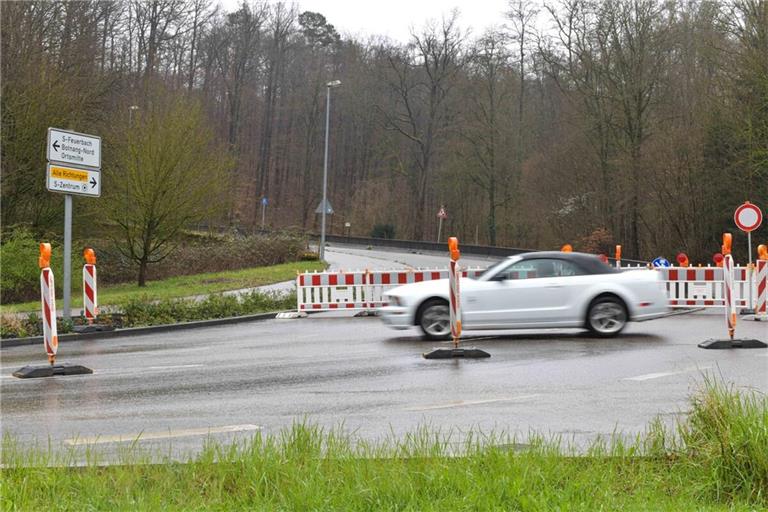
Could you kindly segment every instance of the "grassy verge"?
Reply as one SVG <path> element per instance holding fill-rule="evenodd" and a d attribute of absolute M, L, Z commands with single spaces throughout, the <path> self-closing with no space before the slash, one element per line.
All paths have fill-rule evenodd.
<path fill-rule="evenodd" d="M 3 441 L 3 484 L 1 503 L 3 510 L 405 510 L 698 510 L 766 510 L 768 497 L 768 399 L 758 394 L 740 395 L 726 386 L 710 383 L 692 399 L 692 413 L 672 431 L 656 421 L 634 441 L 597 442 L 584 454 L 577 456 L 556 442 L 535 438 L 524 452 L 507 449 L 515 439 L 477 433 L 463 437 L 458 454 L 450 436 L 422 429 L 405 438 L 368 443 L 333 430 L 327 431 L 312 425 L 298 424 L 275 435 L 257 435 L 248 442 L 227 446 L 209 442 L 202 453 L 185 463 L 141 464 L 157 460 L 158 455 L 140 453 L 134 444 L 125 450 L 121 465 L 99 466 L 99 453 L 89 450 L 89 465 L 82 468 L 46 467 L 72 463 L 71 453 L 58 453 L 53 449 L 24 449 L 7 436 Z"/>
<path fill-rule="evenodd" d="M 140 298 L 147 301 L 162 300 L 210 294 L 225 291 L 260 286 L 294 279 L 297 272 L 319 270 L 325 269 L 325 263 L 318 261 L 300 261 L 270 266 L 231 271 L 199 274 L 146 282 L 146 287 L 141 288 L 134 284 L 122 284 L 99 287 L 98 292 L 100 306 L 119 305 Z M 26 312 L 39 312 L 40 302 L 26 302 L 15 304 L 2 304 L 3 313 Z M 82 307 L 82 294 L 77 290 L 73 290 L 72 299 L 72 307 Z M 63 300 L 57 300 L 57 308 L 63 307 Z"/>

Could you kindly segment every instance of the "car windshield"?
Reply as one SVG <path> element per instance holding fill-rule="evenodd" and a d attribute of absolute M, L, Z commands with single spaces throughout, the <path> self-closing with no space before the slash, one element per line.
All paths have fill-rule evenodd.
<path fill-rule="evenodd" d="M 510 257 L 501 260 L 490 266 L 477 277 L 478 280 L 488 280 L 488 277 L 495 275 L 499 269 L 514 263 L 521 259 L 518 257 Z"/>

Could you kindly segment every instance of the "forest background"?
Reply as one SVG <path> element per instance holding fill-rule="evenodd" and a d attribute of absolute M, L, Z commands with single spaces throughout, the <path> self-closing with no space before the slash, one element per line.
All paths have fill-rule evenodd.
<path fill-rule="evenodd" d="M 561 0 L 549 3 L 511 1 L 497 28 L 475 35 L 465 29 L 458 11 L 415 28 L 407 44 L 372 36 L 366 39 L 342 37 L 321 12 L 301 12 L 291 3 L 250 1 L 227 13 L 210 0 L 1 2 L 2 227 L 6 234 L 23 226 L 40 236 L 63 231 L 63 196 L 47 192 L 44 181 L 46 132 L 49 125 L 103 136 L 103 197 L 75 200 L 75 233 L 98 231 L 141 237 L 157 218 L 179 215 L 178 225 L 255 232 L 261 228 L 261 199 L 267 196 L 266 225 L 274 229 L 319 230 L 315 211 L 322 194 L 327 82 L 340 79 L 342 86 L 331 89 L 328 194 L 334 209 L 330 232 L 366 236 L 376 227 L 389 226 L 396 238 L 435 240 L 438 228 L 437 210 L 444 205 L 449 213 L 442 230 L 465 242 L 546 250 L 571 242 L 577 250 L 612 253 L 613 244 L 623 244 L 625 257 L 649 258 L 685 251 L 693 262 L 710 262 L 724 231 L 734 232 L 737 261 L 746 260 L 745 236 L 733 226 L 733 210 L 747 199 L 768 210 L 768 1 Z M 754 233 L 765 244 L 766 226 Z"/>

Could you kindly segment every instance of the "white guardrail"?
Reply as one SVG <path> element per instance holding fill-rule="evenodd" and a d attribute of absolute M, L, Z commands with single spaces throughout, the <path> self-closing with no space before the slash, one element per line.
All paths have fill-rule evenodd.
<path fill-rule="evenodd" d="M 370 311 L 387 304 L 383 300 L 383 293 L 396 286 L 409 283 L 448 278 L 448 268 L 434 269 L 394 270 L 368 270 L 300 273 L 297 277 L 296 283 L 297 295 L 297 312 L 302 313 L 313 311 L 328 311 L 341 309 Z M 668 294 L 670 308 L 707 307 L 724 307 L 723 272 L 722 267 L 667 267 L 650 270 L 660 272 Z M 734 299 L 736 307 L 747 307 L 749 299 L 749 285 L 751 284 L 757 315 L 766 316 L 768 289 L 768 261 L 760 260 L 751 273 L 752 279 L 748 282 L 749 273 L 747 267 L 738 266 L 734 268 Z M 462 277 L 476 277 L 483 272 L 484 268 L 462 269 Z M 626 270 L 639 269 L 643 267 L 621 267 Z"/>

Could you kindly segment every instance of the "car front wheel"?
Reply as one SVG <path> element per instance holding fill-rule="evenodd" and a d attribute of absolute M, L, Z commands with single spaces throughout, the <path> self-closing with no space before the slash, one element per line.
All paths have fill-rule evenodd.
<path fill-rule="evenodd" d="M 419 308 L 418 319 L 418 324 L 426 340 L 443 340 L 451 338 L 449 305 L 445 300 L 434 299 L 426 302 Z"/>
<path fill-rule="evenodd" d="M 628 319 L 627 310 L 623 303 L 618 299 L 614 297 L 599 297 L 590 304 L 587 315 L 586 326 L 592 333 L 600 337 L 610 337 L 618 335 L 625 327 Z"/>

